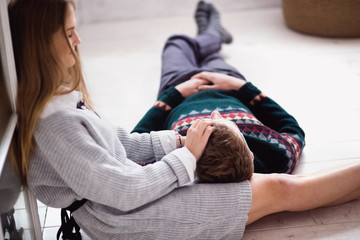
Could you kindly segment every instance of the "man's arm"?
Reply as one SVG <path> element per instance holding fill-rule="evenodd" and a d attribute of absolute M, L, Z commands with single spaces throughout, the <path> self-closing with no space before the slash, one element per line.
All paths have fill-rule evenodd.
<path fill-rule="evenodd" d="M 147 132 L 163 130 L 163 126 L 170 111 L 184 100 L 184 98 L 179 91 L 177 91 L 174 87 L 170 87 L 161 94 L 158 99 L 139 122 L 133 130 L 132 132 L 136 132 L 140 133 Z"/>
<path fill-rule="evenodd" d="M 255 156 L 254 162 L 256 171 L 263 172 L 285 172 L 290 173 L 296 165 L 296 163 L 305 144 L 304 140 L 305 134 L 295 119 L 283 109 L 276 102 L 269 98 L 253 85 L 245 80 L 236 78 L 225 74 L 209 72 L 203 72 L 191 77 L 194 78 L 205 79 L 211 83 L 211 85 L 201 86 L 200 90 L 214 89 L 231 90 L 232 96 L 236 98 L 246 106 L 248 107 L 251 112 L 263 125 L 259 125 L 258 128 L 251 128 L 255 131 L 252 137 L 250 132 L 247 140 L 251 146 Z M 256 130 L 268 136 L 254 137 L 257 134 Z"/>
<path fill-rule="evenodd" d="M 305 136 L 304 131 L 300 127 L 295 118 L 286 112 L 281 106 L 261 92 L 261 91 L 249 82 L 235 77 L 220 73 L 210 72 L 202 72 L 193 76 L 192 79 L 201 79 L 206 80 L 212 85 L 203 85 L 199 87 L 199 90 L 219 89 L 237 91 L 237 98 L 249 108 L 258 120 L 260 120 L 263 124 L 280 133 L 288 133 L 296 135 L 303 141 Z"/>
<path fill-rule="evenodd" d="M 248 82 L 238 90 L 238 99 L 244 103 L 252 112 L 258 120 L 260 120 L 263 124 L 280 133 L 287 133 L 293 135 L 297 135 L 300 141 L 304 142 L 305 138 L 305 134 L 294 117 L 287 112 L 278 104 L 275 101 L 268 97 L 255 87 L 255 86 Z"/>
<path fill-rule="evenodd" d="M 264 125 L 260 130 L 268 133 L 271 140 L 274 144 L 270 143 L 262 146 L 261 150 L 254 150 L 259 161 L 254 160 L 255 166 L 260 166 L 259 163 L 264 163 L 268 172 L 282 172 L 291 173 L 295 167 L 302 151 L 305 145 L 305 134 L 294 117 L 289 114 L 279 105 L 274 101 L 263 94 L 263 93 L 250 83 L 247 83 L 237 91 L 238 99 L 247 106 L 258 120 Z M 258 167 L 257 171 L 263 172 Z M 277 144 L 282 145 L 279 148 Z"/>

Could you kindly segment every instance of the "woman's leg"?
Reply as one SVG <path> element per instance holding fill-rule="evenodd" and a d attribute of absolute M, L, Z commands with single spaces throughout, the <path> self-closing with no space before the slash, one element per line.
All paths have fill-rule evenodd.
<path fill-rule="evenodd" d="M 252 189 L 252 205 L 249 214 L 248 225 L 262 217 L 273 213 L 285 211 L 300 211 L 339 204 L 356 199 L 360 197 L 360 162 L 335 169 L 331 169 L 312 174 L 304 175 L 270 174 L 271 175 L 254 174 L 250 182 Z"/>

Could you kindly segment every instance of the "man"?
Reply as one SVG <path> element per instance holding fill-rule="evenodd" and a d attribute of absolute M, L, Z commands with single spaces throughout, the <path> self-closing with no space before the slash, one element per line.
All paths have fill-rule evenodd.
<path fill-rule="evenodd" d="M 133 132 L 147 132 L 165 129 L 173 129 L 184 137 L 188 129 L 196 119 L 226 119 L 237 126 L 241 134 L 237 135 L 228 134 L 220 140 L 215 131 L 210 138 L 208 145 L 202 157 L 197 164 L 197 174 L 200 180 L 207 182 L 238 182 L 249 178 L 249 172 L 253 171 L 249 165 L 249 161 L 254 162 L 254 171 L 260 173 L 291 173 L 295 167 L 305 143 L 305 134 L 295 119 L 279 105 L 246 80 L 242 74 L 223 60 L 219 54 L 222 43 L 230 43 L 232 38 L 228 31 L 221 25 L 219 13 L 212 4 L 201 1 L 198 4 L 195 15 L 198 28 L 198 35 L 194 38 L 181 35 L 176 35 L 169 38 L 164 47 L 162 58 L 162 75 L 158 99 L 154 105 L 134 128 Z"/>

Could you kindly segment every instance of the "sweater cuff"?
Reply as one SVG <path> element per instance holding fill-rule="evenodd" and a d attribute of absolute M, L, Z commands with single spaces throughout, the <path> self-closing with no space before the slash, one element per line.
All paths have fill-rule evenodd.
<path fill-rule="evenodd" d="M 173 131 L 166 130 L 164 131 L 158 131 L 158 133 L 160 140 L 161 146 L 162 146 L 164 151 L 166 155 L 173 151 L 175 148 L 176 150 L 176 139 L 175 132 Z"/>
<path fill-rule="evenodd" d="M 181 147 L 183 148 L 179 148 L 173 151 L 173 154 L 177 156 L 180 159 L 184 166 L 189 176 L 191 182 L 193 182 L 195 177 L 194 178 L 196 166 L 196 160 L 194 156 L 186 147 Z"/>
<path fill-rule="evenodd" d="M 161 101 L 167 104 L 172 108 L 174 108 L 178 105 L 183 101 L 184 101 L 184 97 L 181 94 L 176 88 L 172 86 L 167 89 L 159 96 L 157 100 L 160 101 Z"/>
<path fill-rule="evenodd" d="M 261 93 L 261 91 L 251 83 L 249 82 L 248 82 L 240 88 L 237 92 L 238 92 L 238 99 L 244 103 L 246 103 L 244 104 L 250 103 L 251 100 Z"/>

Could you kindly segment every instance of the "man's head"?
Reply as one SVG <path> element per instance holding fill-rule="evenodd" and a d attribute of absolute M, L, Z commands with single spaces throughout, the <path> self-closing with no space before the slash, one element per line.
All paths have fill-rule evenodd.
<path fill-rule="evenodd" d="M 234 122 L 223 119 L 217 110 L 211 114 L 211 119 L 213 119 L 215 128 L 209 139 L 203 154 L 197 163 L 196 173 L 200 182 L 206 182 L 210 183 L 221 182 L 239 182 L 250 179 L 252 175 L 254 167 L 253 166 L 253 155 L 248 146 L 243 136 Z"/>

